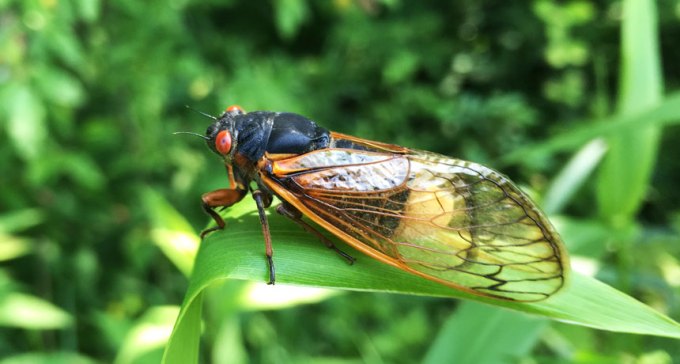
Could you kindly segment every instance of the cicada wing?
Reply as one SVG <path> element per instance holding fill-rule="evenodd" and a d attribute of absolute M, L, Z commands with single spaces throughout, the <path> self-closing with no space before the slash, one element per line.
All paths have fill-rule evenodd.
<path fill-rule="evenodd" d="M 559 290 L 565 283 L 568 259 L 562 243 L 551 224 L 530 199 L 504 176 L 484 166 L 431 153 L 414 151 L 404 154 L 382 153 L 350 149 L 323 149 L 285 160 L 274 161 L 271 175 L 263 176 L 266 184 L 280 196 L 331 232 L 368 255 L 408 271 L 468 292 L 507 300 L 534 301 L 545 299 Z"/>

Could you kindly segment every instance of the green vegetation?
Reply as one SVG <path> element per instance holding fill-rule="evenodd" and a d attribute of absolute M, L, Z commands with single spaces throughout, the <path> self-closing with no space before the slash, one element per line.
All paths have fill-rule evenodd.
<path fill-rule="evenodd" d="M 0 255 L 0 363 L 75 362 L 155 363 L 165 358 L 170 363 L 312 362 L 316 363 L 505 362 L 612 362 L 669 363 L 680 360 L 678 325 L 665 316 L 680 321 L 680 144 L 680 103 L 679 2 L 642 0 L 493 2 L 489 1 L 427 2 L 389 0 L 172 1 L 0 0 Z M 175 131 L 202 132 L 210 121 L 185 109 L 185 105 L 214 114 L 233 103 L 250 110 L 284 110 L 304 114 L 332 130 L 476 161 L 503 171 L 530 193 L 552 218 L 567 244 L 577 271 L 588 272 L 620 293 L 579 272 L 565 296 L 538 304 L 503 304 L 512 310 L 482 304 L 433 284 L 429 285 L 353 252 L 358 264 L 349 267 L 310 236 L 276 214 L 271 216 L 279 285 L 267 287 L 262 237 L 249 199 L 225 213 L 229 229 L 212 235 L 200 247 L 197 234 L 209 221 L 198 206 L 201 193 L 226 186 L 225 169 L 198 138 L 171 135 Z M 317 287 L 352 288 L 361 292 Z"/>

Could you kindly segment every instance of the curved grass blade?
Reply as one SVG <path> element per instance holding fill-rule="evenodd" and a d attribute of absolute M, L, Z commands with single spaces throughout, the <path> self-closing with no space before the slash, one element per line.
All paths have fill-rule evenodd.
<path fill-rule="evenodd" d="M 680 108 L 680 91 L 669 94 L 656 105 L 639 112 L 622 115 L 616 115 L 593 121 L 586 120 L 574 122 L 573 125 L 580 125 L 568 131 L 551 138 L 543 142 L 528 145 L 520 148 L 504 156 L 495 167 L 517 163 L 525 159 L 543 155 L 548 155 L 563 151 L 575 150 L 594 138 L 611 136 L 647 127 L 668 125 L 680 123 L 678 112 Z"/>
<path fill-rule="evenodd" d="M 281 216 L 271 216 L 270 221 L 278 283 L 364 291 L 388 292 L 468 299 L 569 323 L 610 331 L 680 338 L 680 324 L 627 295 L 590 277 L 573 273 L 567 286 L 555 296 L 541 302 L 523 303 L 497 300 L 476 296 L 447 287 L 402 271 L 369 258 L 338 242 L 338 247 L 357 258 L 357 262 L 351 266 L 325 247 L 315 238 Z M 188 350 L 188 346 L 197 345 L 197 337 L 189 345 L 188 338 L 200 333 L 200 320 L 197 314 L 200 310 L 201 294 L 206 287 L 225 279 L 267 281 L 268 275 L 260 224 L 252 201 L 248 199 L 226 211 L 225 218 L 227 225 L 224 231 L 213 233 L 204 240 L 199 250 L 187 293 L 164 357 L 164 363 L 175 363 L 172 353 Z M 186 354 L 181 360 L 189 359 Z"/>

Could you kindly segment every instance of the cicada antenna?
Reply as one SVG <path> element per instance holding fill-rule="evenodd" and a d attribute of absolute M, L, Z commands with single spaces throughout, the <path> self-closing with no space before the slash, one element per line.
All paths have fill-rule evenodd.
<path fill-rule="evenodd" d="M 195 109 L 188 105 L 185 105 L 186 108 L 203 116 L 207 117 L 216 121 L 218 118 L 212 115 L 206 113 L 199 110 Z"/>
<path fill-rule="evenodd" d="M 180 131 L 176 132 L 173 132 L 174 135 L 179 134 L 186 134 L 196 136 L 201 138 L 205 140 L 210 140 L 210 138 L 206 136 L 196 133 L 192 132 Z"/>

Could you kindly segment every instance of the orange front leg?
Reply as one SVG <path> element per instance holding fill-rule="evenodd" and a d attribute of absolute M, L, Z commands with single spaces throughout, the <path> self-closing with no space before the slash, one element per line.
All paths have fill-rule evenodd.
<path fill-rule="evenodd" d="M 202 197 L 202 207 L 205 212 L 213 218 L 217 225 L 217 226 L 203 230 L 200 235 L 201 239 L 204 239 L 205 235 L 211 232 L 223 229 L 225 225 L 225 223 L 221 216 L 214 209 L 220 207 L 226 208 L 231 206 L 242 200 L 247 193 L 247 190 L 235 189 L 219 189 L 214 191 L 206 193 Z"/>

